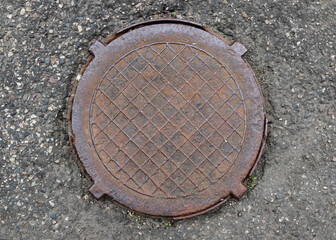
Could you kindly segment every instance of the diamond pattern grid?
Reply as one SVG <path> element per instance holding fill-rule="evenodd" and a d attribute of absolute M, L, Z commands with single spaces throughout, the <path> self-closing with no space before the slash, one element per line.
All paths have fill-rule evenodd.
<path fill-rule="evenodd" d="M 244 138 L 245 124 L 245 105 L 239 87 L 221 63 L 211 55 L 196 47 L 180 43 L 157 43 L 138 48 L 129 53 L 112 66 L 96 89 L 91 106 L 91 133 L 95 148 L 106 167 L 113 175 L 127 186 L 135 191 L 148 196 L 168 198 L 184 197 L 205 189 L 211 184 L 215 183 L 222 177 L 238 155 Z"/>

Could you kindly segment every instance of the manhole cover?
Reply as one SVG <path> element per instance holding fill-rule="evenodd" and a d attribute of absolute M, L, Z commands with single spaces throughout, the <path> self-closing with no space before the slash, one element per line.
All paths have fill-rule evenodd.
<path fill-rule="evenodd" d="M 232 195 L 238 199 L 246 190 L 243 182 L 257 162 L 264 141 L 265 117 L 262 95 L 253 73 L 241 57 L 247 50 L 238 41 L 231 45 L 224 39 L 211 33 L 201 26 L 191 22 L 172 20 L 158 20 L 135 25 L 121 31 L 109 39 L 109 43 L 105 45 L 98 41 L 90 48 L 94 57 L 86 68 L 76 89 L 72 109 L 72 135 L 79 158 L 95 183 L 89 191 L 97 198 L 107 195 L 119 203 L 138 212 L 156 216 L 164 216 L 177 219 L 196 215 L 207 211 L 221 204 Z"/>

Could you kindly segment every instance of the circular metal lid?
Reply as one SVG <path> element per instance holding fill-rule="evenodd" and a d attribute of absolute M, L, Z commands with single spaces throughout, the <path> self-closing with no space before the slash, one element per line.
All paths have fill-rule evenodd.
<path fill-rule="evenodd" d="M 231 45 L 224 39 L 209 32 L 200 25 L 184 21 L 160 20 L 135 25 L 121 31 L 112 37 L 106 46 L 97 40 L 90 49 L 94 57 L 83 73 L 76 90 L 72 107 L 72 131 L 75 148 L 84 167 L 95 183 L 89 191 L 98 199 L 106 194 L 121 204 L 138 212 L 156 216 L 164 216 L 177 219 L 196 215 L 207 211 L 220 204 L 232 195 L 238 198 L 247 190 L 243 182 L 257 161 L 264 138 L 265 116 L 262 95 L 253 73 L 240 56 L 246 52 L 246 48 L 238 41 Z"/>

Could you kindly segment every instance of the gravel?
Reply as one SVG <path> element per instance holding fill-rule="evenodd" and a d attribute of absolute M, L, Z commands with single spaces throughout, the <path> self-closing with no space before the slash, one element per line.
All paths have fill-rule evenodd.
<path fill-rule="evenodd" d="M 335 223 L 336 219 L 336 177 L 335 71 L 335 2 L 331 0 L 317 1 L 259 1 L 222 1 L 129 1 L 76 1 L 72 0 L 22 1 L 3 0 L 0 9 L 0 220 L 0 239 L 98 239 L 192 239 L 336 239 Z M 66 113 L 69 95 L 80 69 L 85 63 L 89 55 L 88 48 L 96 39 L 103 40 L 118 30 L 131 24 L 145 19 L 172 17 L 187 19 L 201 23 L 224 36 L 230 41 L 239 40 L 250 50 L 244 57 L 254 70 L 263 90 L 267 112 L 270 121 L 268 142 L 261 162 L 254 176 L 249 182 L 250 190 L 238 201 L 233 199 L 220 208 L 201 216 L 171 224 L 165 219 L 155 219 L 138 215 L 118 206 L 110 199 L 95 200 L 87 191 L 93 182 L 81 171 L 68 141 Z"/>

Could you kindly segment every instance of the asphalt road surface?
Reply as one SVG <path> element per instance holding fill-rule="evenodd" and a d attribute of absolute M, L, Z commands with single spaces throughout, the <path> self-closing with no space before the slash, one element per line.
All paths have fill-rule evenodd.
<path fill-rule="evenodd" d="M 315 1 L 260 1 L 211 0 L 207 1 L 80 1 L 68 0 L 46 1 L 0 0 L 0 9 L 0 239 L 336 239 L 336 183 L 335 64 L 335 19 L 336 2 L 331 0 Z M 81 173 L 69 143 L 66 114 L 69 96 L 76 78 L 89 55 L 88 48 L 96 40 L 103 40 L 121 28 L 140 21 L 168 17 L 186 19 L 201 23 L 222 35 L 232 42 L 239 39 L 249 50 L 244 56 L 255 72 L 264 94 L 267 113 L 270 120 L 268 141 L 264 154 L 253 179 L 247 180 L 251 189 L 238 201 L 233 199 L 218 209 L 198 217 L 172 223 L 166 220 L 140 216 L 118 206 L 111 199 L 96 200 L 87 192 L 92 183 L 90 178 Z"/>

